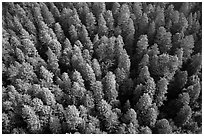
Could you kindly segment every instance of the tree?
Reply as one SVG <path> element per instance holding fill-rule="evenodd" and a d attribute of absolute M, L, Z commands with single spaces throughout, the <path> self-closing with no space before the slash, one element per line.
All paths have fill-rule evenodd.
<path fill-rule="evenodd" d="M 170 32 L 166 32 L 166 29 L 163 27 L 159 27 L 159 28 L 156 35 L 156 42 L 158 45 L 161 53 L 165 53 L 168 52 L 172 45 L 171 44 L 171 36 L 172 36 Z"/>
<path fill-rule="evenodd" d="M 92 67 L 96 77 L 96 79 L 100 79 L 102 74 L 101 68 L 99 63 L 97 59 L 93 59 L 92 62 Z"/>
<path fill-rule="evenodd" d="M 117 23 L 119 14 L 120 6 L 121 6 L 118 2 L 114 2 L 112 8 L 112 10 L 113 16 Z"/>
<path fill-rule="evenodd" d="M 160 119 L 162 120 L 157 120 L 155 127 L 156 127 L 157 131 L 157 133 L 162 134 L 171 134 L 172 132 L 172 127 L 170 125 L 168 120 L 166 119 Z"/>
<path fill-rule="evenodd" d="M 104 95 L 105 101 L 106 99 L 108 103 L 109 102 L 116 99 L 118 95 L 118 93 L 116 89 L 116 83 L 115 76 L 112 72 L 108 72 L 104 78 L 103 78 L 104 92 L 105 90 Z"/>
<path fill-rule="evenodd" d="M 96 19 L 92 12 L 89 12 L 86 16 L 86 27 L 91 37 L 92 36 L 93 36 L 94 32 L 95 34 L 96 25 L 95 27 L 96 23 Z"/>
<path fill-rule="evenodd" d="M 142 126 L 140 129 L 140 134 L 152 134 L 152 131 L 148 126 L 144 127 Z"/>
<path fill-rule="evenodd" d="M 82 55 L 84 59 L 86 62 L 87 63 L 91 65 L 92 63 L 91 64 L 92 55 L 91 57 L 90 53 L 88 49 L 84 49 L 82 53 Z"/>
<path fill-rule="evenodd" d="M 33 42 L 29 39 L 22 39 L 21 42 L 24 47 L 23 50 L 24 54 L 28 56 L 29 57 L 34 57 L 38 55 L 38 54 L 37 50 Z"/>
<path fill-rule="evenodd" d="M 202 62 L 202 57 L 200 53 L 196 53 L 198 54 L 193 55 L 191 59 L 191 62 L 188 68 L 188 72 L 190 76 L 191 75 L 198 73 L 201 69 L 201 65 L 202 63 L 201 60 Z"/>
<path fill-rule="evenodd" d="M 70 33 L 72 43 L 74 43 L 78 38 L 78 34 L 76 29 L 74 25 L 71 25 L 69 28 L 69 35 Z"/>
<path fill-rule="evenodd" d="M 45 88 L 43 87 L 39 93 L 38 96 L 45 104 L 50 106 L 55 104 L 56 102 L 54 94 L 51 92 L 52 91 L 47 88 Z"/>
<path fill-rule="evenodd" d="M 95 74 L 92 68 L 88 63 L 86 63 L 82 64 L 82 66 L 81 73 L 83 78 L 88 84 L 92 85 L 96 80 Z"/>
<path fill-rule="evenodd" d="M 106 6 L 104 2 L 94 2 L 92 6 L 94 15 L 97 17 L 95 18 L 99 18 L 100 14 L 103 14 L 106 10 Z"/>
<path fill-rule="evenodd" d="M 148 33 L 148 39 L 151 44 L 154 40 L 154 37 L 156 32 L 156 28 L 155 23 L 156 22 L 152 21 L 149 26 L 148 29 L 147 35 Z"/>
<path fill-rule="evenodd" d="M 61 25 L 59 23 L 55 23 L 54 30 L 55 33 L 57 38 L 61 44 L 64 43 L 65 38 L 64 31 L 62 29 Z"/>
<path fill-rule="evenodd" d="M 48 60 L 47 61 L 49 65 L 49 69 L 54 73 L 57 73 L 59 70 L 59 66 L 58 61 L 59 61 L 57 57 L 53 51 L 48 47 L 48 49 L 46 53 L 48 57 Z"/>
<path fill-rule="evenodd" d="M 85 87 L 84 84 L 84 80 L 81 75 L 81 73 L 75 70 L 72 75 L 72 81 L 79 83 L 79 84 L 81 87 Z"/>
<path fill-rule="evenodd" d="M 9 119 L 9 115 L 5 113 L 2 113 L 2 133 L 5 134 L 11 133 L 11 120 Z"/>
<path fill-rule="evenodd" d="M 21 63 L 25 61 L 25 57 L 21 49 L 17 48 L 16 47 L 15 52 L 16 56 L 18 61 Z"/>
<path fill-rule="evenodd" d="M 128 77 L 130 69 L 130 58 L 126 51 L 127 50 L 123 50 L 123 52 L 121 52 L 121 54 L 118 59 L 118 68 L 123 69 L 124 69 L 124 70 L 127 75 L 127 77 Z"/>
<path fill-rule="evenodd" d="M 58 8 L 57 8 L 53 2 L 49 2 L 50 10 L 50 11 L 55 19 L 57 23 L 59 21 L 60 17 L 60 12 Z"/>
<path fill-rule="evenodd" d="M 149 66 L 149 55 L 148 54 L 144 54 L 143 57 L 138 65 L 139 65 L 138 68 L 139 69 L 141 69 L 146 66 Z"/>
<path fill-rule="evenodd" d="M 77 131 L 77 127 L 82 123 L 82 118 L 79 117 L 80 112 L 78 110 L 75 105 L 70 105 L 64 110 L 66 110 L 65 115 L 66 120 L 67 128 L 69 131 Z"/>
<path fill-rule="evenodd" d="M 200 81 L 198 81 L 198 82 L 192 85 L 187 88 L 187 92 L 189 93 L 190 98 L 190 102 L 193 103 L 197 100 L 201 92 L 200 93 L 201 89 Z"/>
<path fill-rule="evenodd" d="M 188 122 L 190 119 L 192 115 L 192 110 L 190 106 L 186 105 L 184 105 L 177 114 L 175 118 L 175 121 L 178 126 L 184 126 L 187 122 L 188 124 Z"/>
<path fill-rule="evenodd" d="M 60 58 L 61 54 L 61 52 L 62 48 L 60 42 L 56 39 L 54 39 L 50 41 L 48 45 L 48 46 L 53 52 L 56 56 L 58 58 Z"/>
<path fill-rule="evenodd" d="M 158 110 L 156 105 L 154 104 L 152 104 L 153 99 L 151 97 L 148 93 L 144 93 L 140 98 L 136 105 L 135 104 L 135 108 L 138 113 L 138 119 L 140 126 L 141 124 L 152 127 L 156 122 L 158 114 Z"/>
<path fill-rule="evenodd" d="M 53 73 L 49 72 L 44 66 L 41 66 L 40 69 L 40 73 L 42 77 L 45 81 L 45 82 L 48 86 L 52 84 L 53 82 L 53 75 L 54 77 Z"/>
<path fill-rule="evenodd" d="M 155 19 L 155 23 L 157 29 L 158 28 L 165 25 L 165 20 L 164 9 L 159 6 L 157 6 L 156 9 L 155 13 L 156 11 L 155 15 L 156 13 L 155 17 L 156 15 Z"/>
<path fill-rule="evenodd" d="M 147 35 L 141 35 L 139 38 L 138 43 L 137 41 L 136 52 L 135 56 L 139 57 L 138 58 L 139 61 L 145 53 L 147 49 L 148 45 L 149 47 Z"/>
<path fill-rule="evenodd" d="M 97 81 L 91 86 L 91 90 L 92 90 L 95 103 L 96 104 L 97 104 L 104 98 L 103 85 L 101 82 L 102 81 Z"/>
<path fill-rule="evenodd" d="M 146 82 L 145 85 L 145 89 L 144 93 L 149 93 L 149 95 L 153 98 L 154 95 L 156 91 L 156 85 L 153 78 L 151 77 L 149 77 Z"/>
<path fill-rule="evenodd" d="M 190 56 L 193 52 L 194 44 L 194 40 L 193 35 L 188 35 L 190 36 L 185 36 L 185 38 L 181 41 L 180 45 L 181 49 L 182 47 L 184 52 L 183 56 L 183 60 L 186 61 Z"/>
<path fill-rule="evenodd" d="M 82 104 L 86 107 L 89 114 L 92 112 L 95 106 L 94 102 L 93 93 L 91 91 L 87 91 L 83 98 L 82 99 Z"/>
<path fill-rule="evenodd" d="M 148 80 L 150 76 L 149 69 L 147 66 L 144 66 L 140 71 L 138 78 L 138 82 L 142 83 L 146 83 L 144 82 Z"/>
<path fill-rule="evenodd" d="M 50 121 L 50 129 L 53 134 L 58 134 L 62 132 L 61 129 L 61 124 L 59 119 L 57 119 L 59 118 L 55 116 L 51 116 Z"/>
<path fill-rule="evenodd" d="M 108 27 L 106 25 L 106 21 L 103 16 L 103 14 L 99 14 L 98 21 L 98 33 L 101 38 L 103 35 L 107 35 L 108 31 Z"/>
<path fill-rule="evenodd" d="M 144 93 L 140 98 L 136 105 L 136 109 L 138 109 L 138 111 L 143 112 L 145 112 L 148 108 L 152 106 L 152 99 L 148 93 Z"/>
<path fill-rule="evenodd" d="M 137 113 L 136 113 L 134 109 L 130 108 L 131 109 L 127 109 L 129 110 L 125 113 L 123 121 L 127 124 L 132 123 L 133 123 L 134 126 L 138 127 Z"/>
<path fill-rule="evenodd" d="M 78 104 L 82 103 L 82 99 L 85 95 L 86 93 L 86 89 L 80 86 L 80 84 L 76 82 L 75 81 L 72 85 L 72 87 L 69 93 L 69 94 L 72 99 L 72 103 L 75 105 L 80 105 Z"/>
<path fill-rule="evenodd" d="M 165 78 L 160 78 L 160 79 L 157 83 L 157 88 L 155 96 L 156 98 L 155 97 L 155 102 L 157 105 L 159 107 L 163 105 L 163 100 L 164 102 L 167 98 L 165 95 L 167 94 L 168 84 L 169 84 L 167 79 Z"/>
<path fill-rule="evenodd" d="M 40 133 L 41 131 L 41 126 L 39 118 L 35 113 L 31 107 L 27 105 L 24 105 L 22 109 L 22 116 L 27 123 L 27 126 L 30 132 L 33 133 Z"/>
<path fill-rule="evenodd" d="M 145 34 L 147 30 L 149 21 L 148 17 L 146 13 L 143 13 L 139 21 L 138 27 L 139 29 L 139 34 Z"/>
<path fill-rule="evenodd" d="M 41 7 L 41 12 L 44 19 L 43 19 L 48 26 L 52 26 L 55 22 L 55 20 L 52 14 L 47 7 L 46 4 L 42 3 L 40 3 Z"/>
<path fill-rule="evenodd" d="M 107 10 L 104 14 L 104 17 L 106 21 L 106 24 L 109 30 L 109 32 L 113 31 L 114 27 L 114 20 L 113 15 L 111 10 Z"/>

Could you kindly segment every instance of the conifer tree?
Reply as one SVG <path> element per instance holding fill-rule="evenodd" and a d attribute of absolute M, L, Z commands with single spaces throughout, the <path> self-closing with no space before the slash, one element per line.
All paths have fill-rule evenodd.
<path fill-rule="evenodd" d="M 68 130 L 74 130 L 76 131 L 78 126 L 82 123 L 82 118 L 79 117 L 80 112 L 78 110 L 75 105 L 70 105 L 64 110 L 66 110 L 65 114 L 66 122 L 67 126 L 66 126 Z"/>
<path fill-rule="evenodd" d="M 103 14 L 106 10 L 106 6 L 104 2 L 94 2 L 92 6 L 93 8 L 93 12 L 97 19 L 99 18 L 100 14 Z"/>
<path fill-rule="evenodd" d="M 54 105 L 56 102 L 54 95 L 55 94 L 52 94 L 51 90 L 47 89 L 49 88 L 44 88 L 44 86 L 41 91 L 40 91 L 38 95 L 41 99 L 46 105 Z"/>
<path fill-rule="evenodd" d="M 172 36 L 170 32 L 166 32 L 166 29 L 163 27 L 159 27 L 159 28 L 156 35 L 156 42 L 158 45 L 161 53 L 165 53 L 168 52 L 168 51 L 171 47 L 172 46 L 171 43 L 171 36 Z"/>
<path fill-rule="evenodd" d="M 57 57 L 49 47 L 48 46 L 48 51 L 46 53 L 48 57 L 48 60 L 47 61 L 49 65 L 49 69 L 54 73 L 58 72 L 59 69 L 57 68 L 59 68 L 58 59 Z"/>
<path fill-rule="evenodd" d="M 114 100 L 117 98 L 118 94 L 117 90 L 116 89 L 116 85 L 115 76 L 112 72 L 108 72 L 104 78 L 103 81 L 104 89 L 105 93 L 104 91 L 104 97 L 106 101 L 107 99 L 107 102 L 111 102 L 109 101 Z"/>
<path fill-rule="evenodd" d="M 55 23 L 54 31 L 56 34 L 57 39 L 58 39 L 61 44 L 64 42 L 65 38 L 64 31 L 62 29 L 60 24 L 59 23 Z"/>
<path fill-rule="evenodd" d="M 147 126 L 145 127 L 141 127 L 140 130 L 140 134 L 152 134 L 152 130 Z"/>
<path fill-rule="evenodd" d="M 62 73 L 61 77 L 62 81 L 61 88 L 67 93 L 70 91 L 71 87 L 71 80 L 68 74 L 69 73 L 63 72 L 65 73 Z"/>
<path fill-rule="evenodd" d="M 147 14 L 145 13 L 144 12 L 139 21 L 139 22 L 138 26 L 140 34 L 145 34 L 147 30 L 149 21 L 148 18 Z"/>
<path fill-rule="evenodd" d="M 80 83 L 78 84 L 82 87 L 84 87 L 84 79 L 82 77 L 80 72 L 76 71 L 74 71 L 72 75 L 72 80 L 75 82 Z"/>
<path fill-rule="evenodd" d="M 107 10 L 104 14 L 104 17 L 106 21 L 106 24 L 109 30 L 110 31 L 108 32 L 113 31 L 114 27 L 114 20 L 113 15 L 111 10 Z"/>
<path fill-rule="evenodd" d="M 120 8 L 121 5 L 117 2 L 114 2 L 112 7 L 112 11 L 114 19 L 115 19 L 117 23 L 118 20 L 118 16 L 120 15 L 118 15 Z"/>
<path fill-rule="evenodd" d="M 156 31 L 155 27 L 156 29 L 155 23 L 156 22 L 152 21 L 149 26 L 148 29 L 148 33 L 147 31 L 148 35 L 148 40 L 151 42 L 149 43 L 153 42 Z"/>
<path fill-rule="evenodd" d="M 182 126 L 186 124 L 186 122 L 187 124 L 190 119 L 192 115 L 192 110 L 190 106 L 186 105 L 184 105 L 177 114 L 177 116 L 175 118 L 175 122 L 176 122 L 178 126 Z"/>
<path fill-rule="evenodd" d="M 107 35 L 108 29 L 108 27 L 106 25 L 106 21 L 103 16 L 103 14 L 99 14 L 98 19 L 98 33 L 101 38 L 103 35 Z"/>
<path fill-rule="evenodd" d="M 181 42 L 180 47 L 182 47 L 184 52 L 183 56 L 184 60 L 184 61 L 190 57 L 191 53 L 193 53 L 193 50 L 192 50 L 194 47 L 194 39 L 192 35 L 188 35 L 190 36 L 186 36 Z"/>
<path fill-rule="evenodd" d="M 165 20 L 164 9 L 159 6 L 157 6 L 156 9 L 155 13 L 156 11 L 155 15 L 156 13 L 155 17 L 156 15 L 155 20 L 155 24 L 157 28 L 158 28 L 165 25 Z"/>
<path fill-rule="evenodd" d="M 30 131 L 32 133 L 40 133 L 41 131 L 41 126 L 39 118 L 35 113 L 32 108 L 33 107 L 27 106 L 29 105 L 24 105 L 22 109 L 22 116 L 25 120 L 27 123 L 27 127 Z"/>
<path fill-rule="evenodd" d="M 49 124 L 51 132 L 55 134 L 57 134 L 61 133 L 61 124 L 59 119 L 57 118 L 59 117 L 54 116 L 52 117 L 51 117 L 49 122 L 51 122 Z"/>
<path fill-rule="evenodd" d="M 164 119 L 160 119 L 162 120 L 158 120 L 156 123 L 157 132 L 160 134 L 171 134 L 172 132 L 172 128 L 169 123 L 168 120 Z"/>
<path fill-rule="evenodd" d="M 157 88 L 155 102 L 159 108 L 162 104 L 163 106 L 163 101 L 165 101 L 167 97 L 165 95 L 167 94 L 168 84 L 169 84 L 166 78 L 160 78 L 160 79 L 157 83 Z"/>
<path fill-rule="evenodd" d="M 74 43 L 78 38 L 78 34 L 76 29 L 74 25 L 71 25 L 69 28 L 69 33 L 71 37 L 71 41 Z"/>
<path fill-rule="evenodd" d="M 92 12 L 89 12 L 86 16 L 86 27 L 91 37 L 92 36 L 93 36 L 94 32 L 95 34 L 96 25 L 95 27 L 96 23 L 96 19 Z"/>
<path fill-rule="evenodd" d="M 142 57 L 146 51 L 148 46 L 149 46 L 148 41 L 147 35 L 141 35 L 139 38 L 139 39 L 137 43 L 136 50 L 136 55 L 138 58 L 139 59 L 143 58 Z"/>
<path fill-rule="evenodd" d="M 54 3 L 50 2 L 49 1 L 50 11 L 55 19 L 57 23 L 59 21 L 60 17 L 60 12 L 58 8 L 56 7 Z"/>
<path fill-rule="evenodd" d="M 101 68 L 99 63 L 97 59 L 93 59 L 92 62 L 92 67 L 96 77 L 96 79 L 100 79 L 102 74 Z"/>
<path fill-rule="evenodd" d="M 103 89 L 103 85 L 100 81 L 96 81 L 92 86 L 91 89 L 93 92 L 93 96 L 96 104 L 97 104 L 102 100 L 104 96 Z"/>

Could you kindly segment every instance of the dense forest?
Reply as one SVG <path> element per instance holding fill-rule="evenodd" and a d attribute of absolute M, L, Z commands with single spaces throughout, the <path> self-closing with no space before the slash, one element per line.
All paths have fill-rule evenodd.
<path fill-rule="evenodd" d="M 69 2 L 65 3 L 61 2 L 3 2 L 2 7 L 2 103 L 2 133 L 7 134 L 58 134 L 155 134 L 163 134 L 202 133 L 202 47 L 202 3 L 171 3 L 143 2 L 139 3 L 125 2 L 112 2 L 108 3 L 98 2 Z"/>

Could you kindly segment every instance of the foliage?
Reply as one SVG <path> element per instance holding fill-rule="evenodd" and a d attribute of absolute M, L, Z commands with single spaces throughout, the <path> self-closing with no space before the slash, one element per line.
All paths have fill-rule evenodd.
<path fill-rule="evenodd" d="M 182 2 L 178 3 L 170 2 L 159 3 L 155 2 L 2 2 L 2 134 L 9 134 L 85 134 L 154 134 L 201 133 L 202 127 L 202 8 L 202 3 L 196 2 Z"/>

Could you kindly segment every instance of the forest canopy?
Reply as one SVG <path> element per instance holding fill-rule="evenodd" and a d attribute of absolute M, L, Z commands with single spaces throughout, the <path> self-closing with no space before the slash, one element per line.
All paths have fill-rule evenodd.
<path fill-rule="evenodd" d="M 202 133 L 202 27 L 202 3 L 194 2 L 183 2 L 179 3 L 163 2 L 47 2 L 2 2 L 2 106 L 2 134 L 104 134 L 191 134 Z"/>

